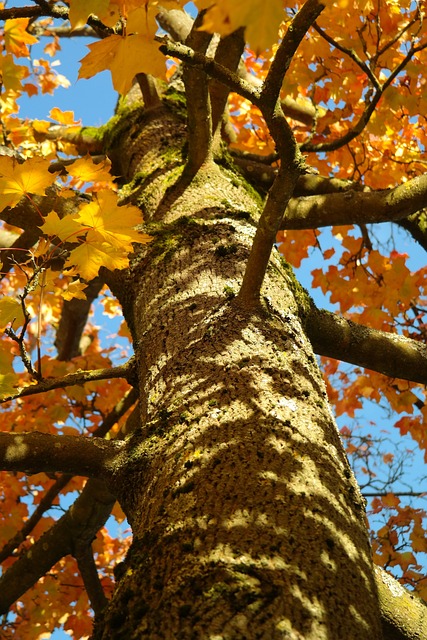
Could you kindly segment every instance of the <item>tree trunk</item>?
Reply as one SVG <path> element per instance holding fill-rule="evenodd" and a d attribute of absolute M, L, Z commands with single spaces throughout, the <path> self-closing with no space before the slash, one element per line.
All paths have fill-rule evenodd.
<path fill-rule="evenodd" d="M 303 329 L 301 290 L 277 253 L 272 257 L 263 288 L 262 304 L 256 309 L 241 308 L 236 300 L 259 211 L 259 198 L 226 160 L 204 166 L 191 181 L 181 174 L 184 123 L 176 112 L 163 107 L 146 112 L 136 109 L 126 111 L 107 138 L 117 173 L 132 181 L 126 192 L 141 206 L 154 242 L 139 249 L 128 272 L 109 274 L 109 284 L 121 302 L 133 336 L 139 376 L 141 427 L 133 436 L 133 454 L 115 477 L 114 489 L 133 529 L 134 542 L 124 565 L 117 568 L 118 585 L 111 603 L 96 623 L 94 638 L 167 638 L 360 640 L 381 638 L 379 608 L 364 516 L 364 503 L 345 456 L 313 352 Z"/>

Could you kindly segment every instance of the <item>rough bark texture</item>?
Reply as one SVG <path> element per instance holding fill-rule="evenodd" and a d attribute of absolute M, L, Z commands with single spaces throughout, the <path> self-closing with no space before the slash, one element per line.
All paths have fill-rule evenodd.
<path fill-rule="evenodd" d="M 170 638 L 352 640 L 381 638 L 378 601 L 364 518 L 364 504 L 345 456 L 310 344 L 301 327 L 294 280 L 277 254 L 272 258 L 263 289 L 264 303 L 254 312 L 238 306 L 234 297 L 239 289 L 260 203 L 233 170 L 213 163 L 204 167 L 190 183 L 176 182 L 179 173 L 178 158 L 183 139 L 183 121 L 166 110 L 154 110 L 150 113 L 132 112 L 117 129 L 112 152 L 119 173 L 129 181 L 138 174 L 137 190 L 128 196 L 139 201 L 155 241 L 138 253 L 129 272 L 111 274 L 109 285 L 121 301 L 133 335 L 138 366 L 142 428 L 132 436 L 134 447 L 127 463 L 117 472 L 113 486 L 132 526 L 135 541 L 124 565 L 117 571 L 118 585 L 112 602 L 96 623 L 94 638 Z"/>

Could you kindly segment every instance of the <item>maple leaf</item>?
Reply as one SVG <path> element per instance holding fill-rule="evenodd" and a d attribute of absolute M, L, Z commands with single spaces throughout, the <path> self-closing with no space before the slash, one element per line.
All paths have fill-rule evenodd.
<path fill-rule="evenodd" d="M 112 271 L 116 269 L 121 270 L 129 266 L 129 260 L 125 251 L 115 251 L 108 243 L 89 242 L 85 242 L 72 251 L 65 264 L 65 268 L 70 268 L 69 274 L 78 274 L 87 281 L 91 280 L 98 274 L 100 267 L 105 267 Z"/>
<path fill-rule="evenodd" d="M 62 297 L 66 300 L 70 300 L 74 298 L 79 299 L 85 300 L 88 299 L 86 295 L 83 290 L 87 288 L 87 284 L 82 282 L 77 279 L 72 282 L 62 294 Z"/>
<path fill-rule="evenodd" d="M 79 72 L 79 78 L 89 78 L 103 70 L 110 69 L 112 76 L 113 85 L 115 90 L 122 94 L 126 94 L 131 87 L 136 74 L 142 72 L 161 78 L 165 78 L 166 70 L 165 58 L 158 49 L 159 45 L 147 36 L 134 34 L 129 36 L 112 35 L 99 42 L 89 45 L 90 52 L 81 61 L 81 66 Z"/>
<path fill-rule="evenodd" d="M 35 194 L 42 195 L 48 187 L 52 185 L 56 178 L 56 174 L 52 174 L 48 172 L 50 161 L 46 159 L 36 157 L 31 158 L 20 164 L 13 158 L 2 156 L 0 158 L 0 209 L 2 210 L 7 207 L 14 207 L 24 195 Z"/>
<path fill-rule="evenodd" d="M 0 55 L 0 74 L 2 83 L 7 90 L 20 91 L 22 79 L 29 75 L 28 69 L 22 65 L 17 65 L 14 61 L 13 57 L 10 53 L 6 55 Z"/>
<path fill-rule="evenodd" d="M 20 326 L 24 323 L 24 316 L 21 303 L 17 300 L 11 297 L 6 297 L 6 296 L 0 299 L 0 329 L 6 328 L 9 324 L 13 324 L 13 327 L 16 328 Z"/>
<path fill-rule="evenodd" d="M 77 29 L 84 26 L 90 14 L 94 14 L 101 19 L 107 12 L 109 5 L 109 0 L 71 0 L 70 5 L 69 18 L 72 29 Z"/>
<path fill-rule="evenodd" d="M 43 225 L 39 226 L 44 235 L 52 237 L 57 237 L 63 241 L 67 241 L 76 242 L 79 235 L 81 236 L 86 233 L 87 229 L 76 220 L 74 216 L 66 216 L 60 219 L 57 213 L 52 210 L 44 219 L 45 221 Z"/>
<path fill-rule="evenodd" d="M 217 32 L 224 36 L 229 35 L 241 26 L 246 27 L 245 35 L 249 44 L 256 54 L 271 48 L 277 40 L 280 25 L 285 18 L 282 0 L 269 0 L 267 11 L 265 0 L 235 0 L 231 2 L 227 0 L 217 0 L 214 4 L 209 0 L 199 0 L 194 3 L 201 9 L 207 9 L 204 19 L 202 29 L 213 33 Z"/>
<path fill-rule="evenodd" d="M 73 177 L 71 184 L 71 186 L 77 186 L 78 189 L 85 182 L 102 182 L 113 183 L 113 177 L 110 172 L 111 165 L 111 161 L 107 159 L 100 163 L 95 163 L 89 155 L 88 155 L 83 158 L 76 160 L 72 165 L 67 168 L 68 174 Z"/>
<path fill-rule="evenodd" d="M 3 398 L 10 396 L 16 393 L 17 389 L 16 388 L 17 377 L 14 372 L 13 374 L 0 374 L 0 397 Z"/>
<path fill-rule="evenodd" d="M 80 123 L 74 119 L 74 111 L 63 111 L 56 107 L 55 107 L 50 110 L 49 115 L 50 118 L 62 124 L 67 125 L 77 125 Z"/>
<path fill-rule="evenodd" d="M 132 242 L 142 243 L 150 241 L 150 237 L 133 229 L 136 225 L 141 224 L 142 220 L 141 212 L 136 206 L 128 205 L 120 208 L 117 204 L 117 197 L 115 193 L 110 191 L 100 191 L 95 196 L 92 202 L 82 207 L 79 213 L 75 218 L 80 224 L 90 229 L 87 237 L 90 242 L 92 241 L 101 243 L 106 242 L 114 247 L 128 251 L 132 250 Z"/>
<path fill-rule="evenodd" d="M 29 18 L 18 18 L 5 21 L 4 30 L 4 38 L 6 51 L 18 57 L 25 57 L 29 55 L 28 45 L 36 44 L 38 42 L 37 38 L 27 32 L 27 27 L 29 23 Z"/>

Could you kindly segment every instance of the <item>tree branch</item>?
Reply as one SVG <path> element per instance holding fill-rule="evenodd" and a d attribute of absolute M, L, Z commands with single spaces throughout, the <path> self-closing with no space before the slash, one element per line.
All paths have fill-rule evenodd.
<path fill-rule="evenodd" d="M 427 385 L 427 348 L 425 344 L 400 335 L 369 328 L 325 310 L 318 310 L 313 303 L 304 323 L 307 334 L 312 344 L 315 353 L 347 362 L 373 370 L 393 378 L 403 379 Z"/>
<path fill-rule="evenodd" d="M 424 602 L 415 594 L 411 594 L 389 574 L 380 567 L 374 566 L 375 578 L 379 597 L 382 621 L 383 636 L 383 640 L 418 640 L 427 637 L 427 608 Z"/>
<path fill-rule="evenodd" d="M 280 226 L 284 229 L 300 229 L 315 228 L 325 226 L 375 223 L 400 220 L 423 209 L 427 203 L 427 174 L 423 174 L 398 186 L 393 189 L 373 192 L 350 190 L 340 193 L 333 193 L 290 199 Z"/>
<path fill-rule="evenodd" d="M 281 162 L 279 171 L 270 190 L 262 213 L 258 223 L 256 233 L 251 248 L 242 283 L 237 299 L 239 303 L 246 307 L 252 307 L 258 304 L 260 291 L 272 249 L 279 229 L 282 216 L 281 212 L 287 205 L 294 191 L 297 180 L 303 169 L 303 162 L 291 130 L 285 118 L 278 101 L 273 114 L 264 115 L 279 152 Z"/>
<path fill-rule="evenodd" d="M 86 300 L 79 299 L 65 300 L 62 308 L 60 320 L 56 332 L 55 346 L 58 352 L 58 360 L 64 361 L 69 360 L 81 354 L 81 341 L 82 335 L 92 303 L 98 296 L 104 284 L 103 280 L 99 275 L 89 282 L 85 290 Z"/>
<path fill-rule="evenodd" d="M 19 433 L 10 433 L 0 432 L 0 469 L 7 471 L 19 471 L 28 474 L 58 472 L 95 478 L 108 478 L 111 474 L 114 461 L 122 451 L 124 446 L 123 442 L 114 440 L 107 441 L 102 438 L 89 438 L 85 436 L 71 436 L 55 435 L 37 432 Z"/>
<path fill-rule="evenodd" d="M 187 119 L 188 153 L 185 170 L 185 174 L 193 176 L 204 163 L 212 159 L 212 131 L 211 108 L 208 83 L 208 78 L 205 71 L 195 66 L 184 64 L 183 79 L 187 101 Z M 204 11 L 200 11 L 186 40 L 186 44 L 194 50 L 204 55 L 212 38 L 212 34 L 198 30 L 203 22 Z"/>
<path fill-rule="evenodd" d="M 295 188 L 298 178 L 307 168 L 291 129 L 284 115 L 279 99 L 280 89 L 287 69 L 300 42 L 313 22 L 325 6 L 316 0 L 308 0 L 293 20 L 280 45 L 266 78 L 258 104 L 275 144 L 280 161 L 279 171 L 268 194 L 264 209 L 260 218 L 252 245 L 241 287 L 237 299 L 240 304 L 251 307 L 258 304 L 260 291 L 270 256 L 282 218 L 281 209 L 286 208 Z"/>
<path fill-rule="evenodd" d="M 94 559 L 91 544 L 78 542 L 75 546 L 74 555 L 77 562 L 79 571 L 89 598 L 90 603 L 95 615 L 99 615 L 109 602 L 104 593 Z"/>
<path fill-rule="evenodd" d="M 237 72 L 242 55 L 245 47 L 244 32 L 243 27 L 232 33 L 228 36 L 220 39 L 215 55 L 216 62 L 229 69 L 233 72 Z M 220 133 L 221 124 L 226 110 L 229 92 L 229 88 L 221 82 L 214 79 L 209 85 L 212 113 L 212 130 L 213 134 Z"/>
<path fill-rule="evenodd" d="M 357 54 L 353 49 L 349 49 L 345 47 L 335 40 L 330 36 L 320 27 L 316 23 L 312 26 L 318 34 L 332 46 L 346 55 L 352 59 L 367 76 L 375 88 L 376 89 L 380 90 L 380 85 L 379 81 L 373 73 L 367 64 L 361 60 Z"/>
<path fill-rule="evenodd" d="M 301 41 L 309 29 L 326 6 L 326 2 L 319 2 L 319 0 L 307 0 L 295 16 L 288 28 L 278 48 L 264 82 L 261 98 L 264 105 L 270 105 L 271 108 L 275 105 L 279 97 L 284 78 L 297 49 Z"/>
<path fill-rule="evenodd" d="M 425 251 L 427 251 L 427 209 L 424 209 L 404 219 L 401 220 L 397 223 L 403 228 L 410 233 L 412 237 L 416 240 Z"/>
<path fill-rule="evenodd" d="M 185 11 L 170 9 L 172 10 L 161 10 L 156 16 L 157 21 L 162 29 L 172 36 L 174 41 L 184 43 L 192 29 L 194 20 Z"/>
<path fill-rule="evenodd" d="M 133 383 L 135 374 L 135 361 L 132 356 L 125 364 L 109 368 L 74 372 L 60 378 L 47 378 L 33 385 L 19 389 L 15 395 L 0 399 L 0 404 L 22 397 L 43 393 L 55 389 L 70 386 L 77 385 L 100 380 L 118 378 L 125 378 L 131 384 Z"/>
<path fill-rule="evenodd" d="M 255 104 L 258 104 L 260 91 L 248 82 L 242 79 L 236 74 L 216 62 L 213 58 L 205 56 L 182 44 L 163 40 L 158 49 L 165 55 L 178 58 L 190 65 L 203 70 L 210 76 L 218 80 L 226 85 L 233 91 L 246 98 Z"/>
<path fill-rule="evenodd" d="M 21 556 L 0 578 L 0 614 L 5 614 L 15 601 L 20 597 L 51 569 L 53 565 L 66 555 L 72 554 L 79 543 L 86 544 L 94 538 L 97 532 L 105 523 L 115 502 L 115 498 L 106 487 L 103 481 L 91 478 L 80 495 L 64 516 Z"/>
<path fill-rule="evenodd" d="M 68 484 L 72 477 L 71 475 L 65 474 L 58 478 L 52 486 L 48 489 L 31 515 L 25 522 L 22 527 L 3 547 L 0 551 L 0 563 L 3 563 L 19 546 L 27 537 L 38 523 L 46 511 L 52 507 L 53 501 L 64 487 Z"/>

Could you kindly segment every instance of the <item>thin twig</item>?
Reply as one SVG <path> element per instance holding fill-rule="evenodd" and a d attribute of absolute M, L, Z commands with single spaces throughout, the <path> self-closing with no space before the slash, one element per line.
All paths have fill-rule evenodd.
<path fill-rule="evenodd" d="M 269 105 L 271 109 L 276 103 L 279 97 L 284 78 L 291 62 L 299 45 L 310 27 L 326 6 L 325 2 L 319 2 L 319 0 L 307 0 L 300 10 L 294 17 L 285 34 L 278 48 L 267 75 L 265 79 L 262 91 L 262 99 L 264 106 Z"/>
<path fill-rule="evenodd" d="M 342 147 L 358 136 L 365 128 L 369 122 L 371 117 L 375 110 L 378 103 L 386 90 L 391 84 L 400 72 L 404 69 L 415 53 L 427 48 L 427 43 L 421 45 L 411 47 L 409 51 L 402 61 L 394 70 L 386 80 L 375 92 L 370 102 L 366 106 L 361 116 L 356 124 L 345 134 L 339 138 L 331 141 L 316 144 L 304 143 L 300 146 L 302 152 L 321 152 L 332 151 Z"/>
<path fill-rule="evenodd" d="M 363 62 L 354 50 L 355 49 L 349 49 L 345 47 L 335 40 L 320 27 L 315 22 L 313 25 L 314 30 L 327 42 L 332 46 L 346 55 L 352 59 L 368 77 L 375 88 L 378 90 L 380 89 L 380 83 L 378 79 L 374 74 L 367 64 Z"/>

